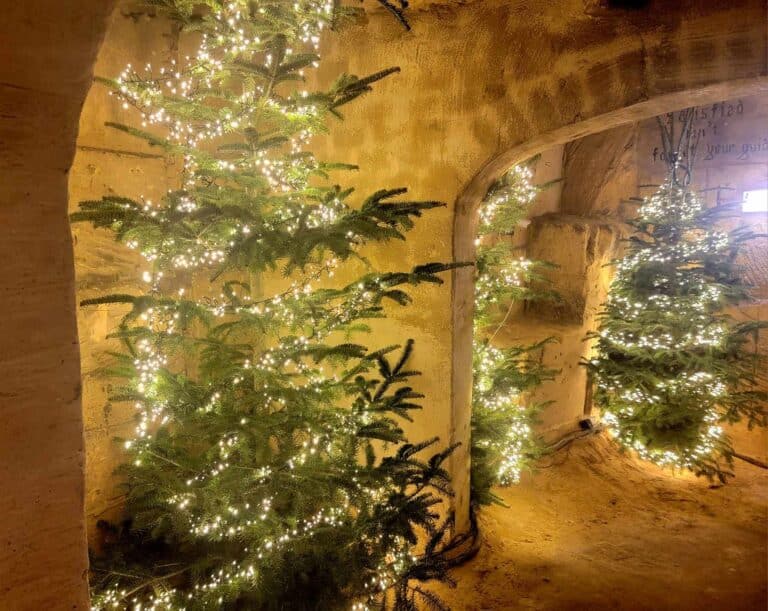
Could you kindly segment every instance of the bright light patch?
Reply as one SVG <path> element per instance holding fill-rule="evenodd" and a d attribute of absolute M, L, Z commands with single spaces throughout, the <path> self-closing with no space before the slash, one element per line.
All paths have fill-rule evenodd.
<path fill-rule="evenodd" d="M 760 189 L 758 190 L 745 191 L 744 194 L 742 204 L 742 212 L 768 212 L 768 189 Z"/>

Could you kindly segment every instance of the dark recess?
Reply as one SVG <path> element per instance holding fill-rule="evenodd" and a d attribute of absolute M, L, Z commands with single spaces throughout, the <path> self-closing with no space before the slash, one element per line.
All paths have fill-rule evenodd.
<path fill-rule="evenodd" d="M 606 0 L 605 4 L 607 8 L 611 9 L 632 10 L 640 10 L 648 8 L 651 3 L 651 0 Z"/>

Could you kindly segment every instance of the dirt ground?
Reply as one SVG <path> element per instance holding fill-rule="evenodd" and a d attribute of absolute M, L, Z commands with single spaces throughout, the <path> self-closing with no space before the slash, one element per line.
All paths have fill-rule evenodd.
<path fill-rule="evenodd" d="M 673 474 L 620 453 L 603 434 L 579 440 L 545 460 L 517 486 L 499 491 L 509 506 L 485 508 L 480 515 L 481 549 L 474 559 L 454 572 L 458 584 L 455 589 L 440 589 L 440 595 L 454 611 L 535 609 L 539 610 L 758 611 L 768 610 L 768 472 L 737 460 L 736 478 L 725 486 L 713 487 L 705 480 Z M 739 451 L 765 460 L 766 435 L 751 433 L 735 444 Z"/>

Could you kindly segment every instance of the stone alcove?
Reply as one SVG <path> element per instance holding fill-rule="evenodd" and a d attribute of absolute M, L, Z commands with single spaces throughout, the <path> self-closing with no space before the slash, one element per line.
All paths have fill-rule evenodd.
<path fill-rule="evenodd" d="M 487 186 L 507 167 L 553 145 L 675 108 L 745 95 L 768 88 L 766 8 L 762 0 L 692 1 L 661 11 L 662 2 L 652 2 L 642 11 L 611 10 L 571 0 L 562 3 L 497 0 L 462 4 L 413 2 L 410 33 L 379 10 L 327 40 L 321 79 L 345 70 L 362 75 L 397 63 L 403 70 L 352 109 L 324 146 L 327 156 L 361 164 L 357 185 L 364 193 L 381 186 L 408 185 L 414 197 L 441 199 L 449 204 L 419 225 L 407 243 L 373 255 L 374 261 L 412 265 L 428 260 L 466 260 L 472 256 L 473 213 Z M 4 369 L 0 432 L 0 517 L 0 574 L 11 576 L 0 584 L 0 607 L 12 609 L 87 608 L 84 490 L 83 418 L 90 436 L 110 437 L 91 408 L 104 409 L 102 390 L 87 387 L 81 404 L 75 278 L 67 215 L 69 170 L 72 166 L 80 115 L 113 2 L 86 0 L 73 6 L 41 0 L 9 5 L 0 29 L 0 141 L 2 254 L 4 263 L 0 361 Z M 471 338 L 471 276 L 459 270 L 441 291 L 418 291 L 414 306 L 377 331 L 416 339 L 415 367 L 424 372 L 421 390 L 430 398 L 430 416 L 414 426 L 414 436 L 435 435 L 464 444 L 451 461 L 459 530 L 467 526 L 470 360 L 463 350 Z M 164 168 L 155 170 L 157 179 L 130 170 L 149 158 L 125 154 L 132 151 L 101 140 L 98 132 L 108 106 L 94 108 L 90 124 L 80 123 L 82 147 L 115 149 L 110 152 L 82 148 L 69 188 L 97 191 L 109 181 L 116 190 L 150 182 L 160 189 Z M 100 61 L 128 62 L 154 50 L 142 47 L 130 30 L 141 16 L 119 14 L 124 38 L 107 38 Z M 93 266 L 81 290 L 96 290 L 103 280 L 134 281 L 104 242 L 99 245 L 109 266 Z M 100 312 L 81 331 L 86 352 L 108 329 L 110 316 Z M 88 239 L 81 233 L 77 248 L 85 248 Z M 111 471 L 110 459 L 104 459 L 104 473 Z"/>

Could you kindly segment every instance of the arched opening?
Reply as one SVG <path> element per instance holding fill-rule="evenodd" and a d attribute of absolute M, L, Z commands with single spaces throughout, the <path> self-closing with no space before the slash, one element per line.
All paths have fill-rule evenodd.
<path fill-rule="evenodd" d="M 664 502 L 670 498 L 708 504 L 709 514 L 702 518 L 702 537 L 687 536 L 683 545 L 698 548 L 702 558 L 718 551 L 705 552 L 721 530 L 742 529 L 746 537 L 733 544 L 743 550 L 760 546 L 762 533 L 751 529 L 749 512 L 760 504 L 762 472 L 737 460 L 735 483 L 712 497 L 706 481 L 658 469 L 651 462 L 633 463 L 614 446 L 598 438 L 541 461 L 516 492 L 512 486 L 502 497 L 508 508 L 481 509 L 481 522 L 494 554 L 481 555 L 474 569 L 493 582 L 493 575 L 514 569 L 525 603 L 546 609 L 584 598 L 600 609 L 632 594 L 631 581 L 605 567 L 589 569 L 607 549 L 621 549 L 622 570 L 633 567 L 648 585 L 664 582 L 666 568 L 642 552 L 645 547 L 660 547 L 666 532 L 638 515 L 630 519 L 617 505 L 643 506 L 643 496 L 662 506 L 672 522 L 685 513 Z M 582 136 L 564 144 L 563 191 L 556 211 L 534 216 L 524 230 L 527 256 L 548 260 L 559 266 L 550 277 L 565 299 L 559 304 L 545 305 L 507 322 L 510 337 L 537 341 L 555 333 L 560 339 L 545 355 L 546 364 L 562 369 L 555 382 L 543 384 L 538 398 L 554 402 L 543 411 L 539 431 L 545 443 L 579 430 L 579 421 L 592 406 L 585 370 L 578 363 L 591 354 L 585 335 L 597 326 L 596 316 L 606 299 L 610 283 L 609 270 L 603 267 L 622 252 L 618 247 L 630 228 L 622 223 L 636 213 L 636 207 L 621 200 L 651 194 L 666 175 L 655 112 L 611 129 Z M 768 109 L 766 94 L 759 88 L 727 100 L 709 98 L 699 101 L 696 129 L 702 130 L 694 171 L 694 182 L 711 209 L 740 201 L 741 215 L 727 220 L 723 227 L 745 224 L 758 234 L 764 233 L 768 215 L 750 211 L 759 206 L 760 191 L 768 184 L 768 153 L 759 151 L 764 138 L 764 117 Z M 766 314 L 766 239 L 754 239 L 741 255 L 745 279 L 753 288 L 754 302 L 745 301 L 729 312 L 738 321 L 763 319 Z M 745 423 L 724 429 L 738 452 L 765 461 L 766 436 L 763 430 L 748 431 Z M 601 583 L 614 594 L 579 593 L 579 585 L 565 598 L 542 582 Z M 742 593 L 744 606 L 759 605 L 759 575 L 765 566 L 760 553 L 750 560 L 756 567 L 755 575 L 742 575 L 743 581 L 756 584 L 754 594 Z M 485 590 L 485 598 L 471 592 L 481 586 L 473 582 L 458 596 L 463 605 L 494 604 L 490 588 Z M 691 574 L 697 559 L 691 556 L 679 564 L 681 571 Z M 683 559 L 673 536 L 664 554 Z M 649 585 L 647 597 L 663 600 L 667 594 Z M 761 337 L 759 351 L 766 353 L 765 337 Z M 668 106 L 666 112 L 680 111 L 681 106 Z M 686 595 L 681 594 L 680 609 L 685 608 Z M 653 505 L 648 502 L 644 512 L 653 513 Z M 641 542 L 636 548 L 631 541 L 636 535 Z M 498 562 L 508 552 L 510 563 Z M 704 524 L 712 518 L 712 532 Z"/>
<path fill-rule="evenodd" d="M 361 74 L 390 65 L 393 51 L 406 76 L 393 103 L 395 121 L 382 120 L 375 137 L 383 142 L 372 161 L 421 193 L 457 204 L 451 221 L 447 211 L 434 229 L 422 230 L 432 258 L 468 260 L 473 256 L 474 209 L 489 185 L 509 166 L 557 143 L 674 108 L 766 90 L 765 3 L 748 0 L 738 2 L 694 3 L 645 25 L 633 16 L 613 15 L 593 5 L 585 17 L 583 2 L 571 2 L 551 30 L 537 21 L 542 40 L 524 48 L 518 44 L 528 23 L 518 19 L 514 3 L 492 3 L 417 11 L 413 19 L 415 34 L 406 36 L 377 16 L 342 37 L 336 61 Z M 67 218 L 67 173 L 72 164 L 79 118 L 113 1 L 87 1 L 74 7 L 41 1 L 12 3 L 0 27 L 5 47 L 0 67 L 0 139 L 5 145 L 0 160 L 3 171 L 2 194 L 4 325 L 0 361 L 4 367 L 3 424 L 0 429 L 3 535 L 0 574 L 12 576 L 0 586 L 0 606 L 41 608 L 66 602 L 75 608 L 87 608 L 82 431 L 75 280 Z M 451 392 L 436 395 L 435 430 L 465 448 L 469 437 L 470 355 L 461 351 L 471 344 L 471 272 L 461 269 L 454 274 L 452 314 L 443 316 L 445 297 L 424 298 L 419 313 L 405 322 L 406 331 L 420 333 L 427 347 L 426 379 L 434 380 L 430 392 L 441 389 L 445 369 L 451 372 Z M 139 183 L 147 179 L 131 165 L 148 152 L 106 146 L 94 131 L 83 131 L 81 165 L 73 189 L 98 181 L 105 171 Z M 467 526 L 469 455 L 461 448 L 451 460 L 459 531 Z M 86 436 L 101 437 L 105 448 L 115 431 L 106 428 L 102 390 L 91 388 L 96 417 L 86 425 Z M 93 284 L 121 278 L 108 249 L 102 259 L 87 262 Z M 371 105 L 362 116 L 353 114 L 339 146 L 358 150 L 360 130 L 370 126 Z M 80 339 L 88 343 L 108 332 L 108 314 L 100 312 L 81 328 Z M 509 67 L 500 88 L 497 75 L 477 76 L 477 55 Z M 96 483 L 90 491 L 102 490 L 86 501 L 93 518 L 109 505 L 110 493 Z M 103 57 L 122 63 L 127 41 L 120 45 L 106 44 Z M 611 92 L 602 108 L 617 109 L 603 114 L 596 99 L 601 88 Z M 478 47 L 467 46 L 463 32 L 472 27 Z M 93 122 L 80 127 L 100 129 L 105 116 L 92 116 Z M 104 482 L 115 460 L 103 454 Z M 419 65 L 425 56 L 453 60 Z M 498 128 L 506 108 L 515 119 Z M 430 120 L 409 111 L 430 108 Z M 424 157 L 425 141 L 437 152 Z M 95 360 L 86 367 L 89 377 L 99 364 Z M 457 198 L 456 188 L 475 176 Z M 449 138 L 447 126 L 463 128 Z M 449 97 L 443 92 L 444 83 L 452 83 Z M 120 18 L 129 21 L 135 17 L 129 10 Z M 477 166 L 485 159 L 491 159 L 478 174 Z M 656 94 L 692 88 L 685 93 Z M 549 7 L 540 14 L 552 18 Z M 723 29 L 724 18 L 734 28 Z"/>
<path fill-rule="evenodd" d="M 457 201 L 454 216 L 453 251 L 455 261 L 474 261 L 478 218 L 478 207 L 491 186 L 509 168 L 549 149 L 589 135 L 595 134 L 633 122 L 640 121 L 689 106 L 702 106 L 737 97 L 746 97 L 768 92 L 768 84 L 763 78 L 746 82 L 726 83 L 695 90 L 665 95 L 572 125 L 567 125 L 507 151 L 489 161 L 465 189 Z M 472 268 L 463 268 L 453 272 L 452 313 L 453 376 L 452 383 L 452 411 L 456 429 L 468 433 L 471 419 L 472 358 L 474 279 Z M 585 387 L 581 392 L 582 400 L 574 402 L 583 410 Z M 572 418 L 567 426 L 573 427 L 577 420 Z M 558 425 L 553 422 L 550 428 L 557 429 Z"/>

